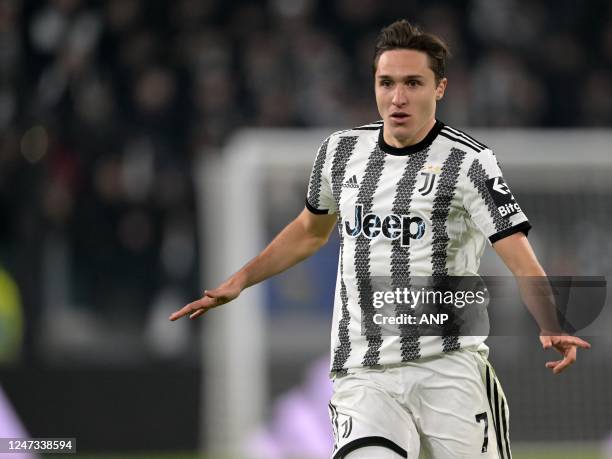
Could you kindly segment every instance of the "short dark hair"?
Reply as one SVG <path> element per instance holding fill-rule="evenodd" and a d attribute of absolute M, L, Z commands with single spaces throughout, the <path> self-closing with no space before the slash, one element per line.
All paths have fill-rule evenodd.
<path fill-rule="evenodd" d="M 446 60 L 450 55 L 449 49 L 444 41 L 436 35 L 422 32 L 418 26 L 412 24 L 405 19 L 401 19 L 383 28 L 380 33 L 377 40 L 376 45 L 373 63 L 373 72 L 375 75 L 379 59 L 383 52 L 396 49 L 410 49 L 424 52 L 428 55 L 430 68 L 434 72 L 437 84 L 445 77 L 446 71 Z"/>

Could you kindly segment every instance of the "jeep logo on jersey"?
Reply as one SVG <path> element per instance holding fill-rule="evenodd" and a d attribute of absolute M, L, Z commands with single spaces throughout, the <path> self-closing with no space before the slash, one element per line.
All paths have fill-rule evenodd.
<path fill-rule="evenodd" d="M 495 177 L 485 181 L 485 183 L 488 191 L 497 207 L 499 212 L 502 217 L 510 217 L 521 212 L 522 211 L 504 180 L 502 177 Z"/>
<path fill-rule="evenodd" d="M 392 240 L 401 239 L 401 246 L 407 246 L 410 244 L 410 239 L 418 239 L 422 238 L 425 232 L 425 224 L 422 218 L 403 215 L 390 214 L 383 217 L 370 213 L 364 216 L 363 213 L 363 207 L 360 203 L 355 206 L 355 215 L 353 223 L 347 220 L 344 221 L 344 229 L 349 237 L 356 237 L 362 234 L 369 239 L 374 239 L 382 235 L 384 238 Z"/>

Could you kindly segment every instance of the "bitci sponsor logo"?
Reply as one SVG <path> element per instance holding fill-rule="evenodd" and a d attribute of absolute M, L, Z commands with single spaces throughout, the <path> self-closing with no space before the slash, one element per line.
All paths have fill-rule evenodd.
<path fill-rule="evenodd" d="M 494 202 L 501 216 L 507 218 L 522 212 L 512 193 L 502 177 L 495 177 L 490 179 L 485 182 L 486 187 Z"/>
<path fill-rule="evenodd" d="M 503 217 L 508 216 L 514 215 L 518 213 L 523 212 L 518 204 L 519 203 L 514 202 L 513 203 L 509 203 L 498 207 L 498 210 Z"/>

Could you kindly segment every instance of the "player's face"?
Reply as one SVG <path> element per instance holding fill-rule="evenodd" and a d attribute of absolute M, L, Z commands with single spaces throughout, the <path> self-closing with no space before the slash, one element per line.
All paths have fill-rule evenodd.
<path fill-rule="evenodd" d="M 377 106 L 384 123 L 384 138 L 387 143 L 396 147 L 402 147 L 414 144 L 423 139 L 435 123 L 436 101 L 442 98 L 447 82 L 446 77 L 436 84 L 435 75 L 429 66 L 429 59 L 426 53 L 420 51 L 404 49 L 384 51 L 380 56 L 375 75 L 375 90 Z"/>

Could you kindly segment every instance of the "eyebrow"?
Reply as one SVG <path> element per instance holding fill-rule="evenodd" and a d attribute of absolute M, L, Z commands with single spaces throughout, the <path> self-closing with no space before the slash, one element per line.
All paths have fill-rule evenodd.
<path fill-rule="evenodd" d="M 414 75 L 408 75 L 400 77 L 399 79 L 421 79 L 425 78 L 424 75 L 416 74 Z M 389 75 L 380 75 L 376 78 L 381 79 L 393 79 L 393 77 Z"/>

